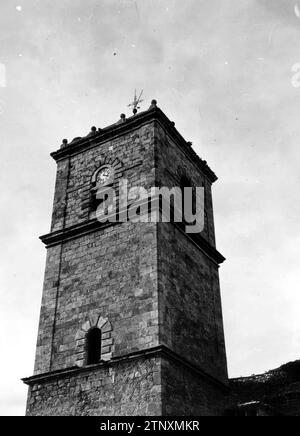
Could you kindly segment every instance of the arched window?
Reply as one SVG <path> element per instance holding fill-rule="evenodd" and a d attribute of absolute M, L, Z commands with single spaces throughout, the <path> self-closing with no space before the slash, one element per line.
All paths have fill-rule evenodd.
<path fill-rule="evenodd" d="M 196 201 L 195 190 L 190 180 L 186 176 L 182 176 L 180 180 L 180 186 L 182 194 L 182 211 L 183 221 L 185 221 L 184 218 L 185 214 L 184 216 L 185 207 L 192 207 L 192 209 L 189 213 L 194 214 L 196 211 Z M 193 188 L 192 194 L 192 198 L 186 196 L 185 189 L 183 188 Z"/>
<path fill-rule="evenodd" d="M 101 356 L 101 339 L 102 335 L 100 329 L 96 327 L 94 327 L 88 331 L 86 338 L 86 364 L 89 365 L 99 363 Z"/>

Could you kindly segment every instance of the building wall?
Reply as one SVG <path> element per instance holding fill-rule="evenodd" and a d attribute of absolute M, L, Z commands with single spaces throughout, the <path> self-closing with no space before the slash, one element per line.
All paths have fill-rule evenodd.
<path fill-rule="evenodd" d="M 48 250 L 35 365 L 35 375 L 57 372 L 54 376 L 39 382 L 32 381 L 28 399 L 28 414 L 41 415 L 87 415 L 161 414 L 163 409 L 168 414 L 218 414 L 221 409 L 218 401 L 225 397 L 221 384 L 217 386 L 195 376 L 191 372 L 164 361 L 164 375 L 160 371 L 160 364 L 157 359 L 131 360 L 128 354 L 164 345 L 206 373 L 226 383 L 227 373 L 217 264 L 199 249 L 192 240 L 173 224 L 135 223 L 128 222 L 95 229 L 90 233 L 68 239 L 50 246 Z M 115 188 L 120 177 L 128 179 L 130 186 L 153 187 L 156 181 L 165 186 L 179 186 L 180 174 L 187 173 L 193 184 L 205 187 L 206 224 L 202 237 L 214 248 L 215 241 L 210 181 L 155 121 L 135 128 L 120 136 L 104 142 L 90 136 L 90 143 L 84 151 L 59 160 L 51 228 L 52 233 L 66 232 L 70 228 L 89 223 L 93 216 L 90 205 L 91 178 L 97 168 L 106 163 L 112 164 L 116 172 Z M 105 362 L 94 368 L 85 368 L 84 351 L 85 335 L 89 328 L 101 322 L 103 329 L 102 357 Z M 84 368 L 63 375 L 58 372 L 75 367 Z M 123 357 L 123 362 L 117 365 L 115 359 Z"/>
<path fill-rule="evenodd" d="M 158 344 L 158 313 L 157 290 L 156 229 L 154 224 L 137 224 L 128 223 L 110 227 L 67 242 L 63 246 L 61 256 L 57 247 L 49 248 L 45 285 L 37 347 L 35 374 L 69 367 L 79 363 L 77 353 L 77 335 L 89 320 L 92 327 L 97 321 L 97 317 L 107 318 L 111 325 L 112 357 L 155 346 Z M 51 287 L 59 275 L 59 289 Z M 57 304 L 55 309 L 56 291 L 58 292 Z"/>
<path fill-rule="evenodd" d="M 111 348 L 112 356 L 158 345 L 157 263 L 156 223 L 136 224 L 128 222 L 107 227 L 48 248 L 46 268 L 36 355 L 35 374 L 69 367 L 78 363 L 76 335 L 88 321 L 93 324 L 95 318 L 100 316 L 109 320 L 112 330 L 111 334 L 112 344 L 108 344 Z M 72 226 L 88 222 L 90 217 L 90 198 L 91 178 L 95 170 L 105 162 L 111 162 L 118 167 L 117 173 L 128 179 L 129 187 L 139 185 L 154 185 L 154 155 L 153 126 L 149 124 L 111 141 L 107 141 L 72 157 L 58 162 L 58 172 L 54 202 L 52 225 L 52 231 L 64 230 Z"/>
<path fill-rule="evenodd" d="M 179 230 L 173 224 L 161 224 L 159 226 L 158 238 L 159 254 L 159 301 L 160 331 L 160 341 L 177 353 L 212 376 L 227 383 L 227 368 L 224 339 L 218 275 L 218 267 L 203 253 Z"/>
<path fill-rule="evenodd" d="M 186 359 L 217 379 L 227 382 L 227 368 L 218 269 L 218 265 L 206 254 L 197 247 L 190 236 L 186 235 L 179 227 L 171 223 L 160 223 L 158 227 L 159 273 L 159 285 L 160 337 L 161 342 Z M 187 175 L 193 186 L 205 187 L 205 212 L 206 220 L 204 230 L 201 235 L 211 246 L 215 248 L 215 237 L 211 188 L 211 181 L 187 155 L 182 147 L 178 144 L 158 125 L 156 130 L 158 162 L 158 177 L 160 185 L 172 187 L 179 186 L 181 174 Z"/>
<path fill-rule="evenodd" d="M 27 407 L 27 416 L 96 416 L 161 415 L 161 369 L 160 358 L 153 358 L 141 359 L 123 362 L 116 365 L 103 367 L 95 367 L 83 372 L 60 376 L 51 380 L 33 384 L 30 389 Z"/>
<path fill-rule="evenodd" d="M 155 136 L 157 144 L 157 180 L 159 185 L 169 187 L 180 186 L 180 178 L 184 175 L 190 180 L 192 185 L 198 187 L 204 187 L 205 193 L 205 227 L 201 235 L 203 237 L 209 242 L 211 246 L 215 247 L 215 235 L 213 209 L 211 186 L 211 182 L 207 176 L 199 169 L 199 167 L 188 152 L 188 145 L 180 145 L 164 130 L 158 122 L 155 129 Z"/>
<path fill-rule="evenodd" d="M 162 392 L 163 398 L 163 415 L 170 416 L 223 416 L 227 407 L 230 402 L 230 395 L 228 391 L 217 385 L 207 380 L 203 377 L 179 363 L 175 363 L 165 358 L 162 361 L 162 384 L 163 388 Z"/>
<path fill-rule="evenodd" d="M 107 162 L 112 163 L 116 170 L 116 177 L 114 187 L 116 188 L 120 177 L 126 178 L 129 183 L 129 187 L 140 185 L 146 187 L 153 186 L 155 177 L 154 158 L 154 123 L 148 123 L 132 130 L 128 133 L 103 142 L 99 139 L 91 137 L 90 141 L 93 147 L 87 146 L 86 150 L 57 162 L 57 174 L 53 210 L 51 230 L 52 232 L 87 222 L 90 218 L 89 200 L 90 200 L 91 179 L 95 171 L 102 165 Z"/>

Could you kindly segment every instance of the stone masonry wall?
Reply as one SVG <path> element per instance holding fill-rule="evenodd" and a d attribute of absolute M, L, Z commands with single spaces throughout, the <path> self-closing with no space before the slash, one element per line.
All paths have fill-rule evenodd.
<path fill-rule="evenodd" d="M 230 397 L 228 392 L 223 390 L 209 382 L 185 367 L 177 363 L 172 362 L 165 358 L 162 360 L 163 400 L 163 406 L 162 415 L 167 416 L 221 416 L 225 415 L 225 411 L 230 404 Z"/>
<path fill-rule="evenodd" d="M 49 255 L 46 272 L 46 279 L 37 348 L 36 374 L 48 371 L 70 367 L 77 363 L 76 335 L 85 322 L 99 316 L 107 318 L 111 324 L 114 349 L 113 356 L 119 355 L 158 345 L 158 316 L 156 274 L 157 267 L 156 254 L 156 229 L 154 224 L 136 224 L 126 223 L 101 230 L 65 243 L 62 250 L 61 261 L 54 255 L 58 252 L 57 247 L 49 248 L 49 253 L 54 252 L 53 256 Z M 52 287 L 59 270 L 60 277 L 56 312 L 54 312 L 55 293 Z M 52 342 L 52 359 L 49 346 Z M 56 316 L 53 330 L 53 316 Z"/>
<path fill-rule="evenodd" d="M 116 356 L 158 345 L 157 262 L 157 248 L 156 223 L 136 224 L 128 222 L 107 227 L 48 248 L 47 259 L 36 356 L 35 374 L 69 367 L 78 363 L 76 344 L 76 335 L 84 323 L 100 316 L 108 319 L 112 327 L 110 349 L 112 356 Z M 122 163 L 123 174 L 129 181 L 129 186 L 141 185 L 146 187 L 154 185 L 154 166 L 153 125 L 146 125 L 114 140 L 108 141 L 82 153 L 71 157 L 68 168 L 65 160 L 58 163 L 58 171 L 52 223 L 52 230 L 58 230 L 89 221 L 89 197 L 90 180 L 95 170 L 108 158 L 112 161 L 117 160 Z M 62 219 L 62 208 L 66 213 Z"/>
<path fill-rule="evenodd" d="M 215 235 L 213 209 L 211 187 L 211 183 L 207 176 L 202 173 L 198 167 L 193 162 L 183 150 L 188 148 L 187 144 L 180 147 L 175 142 L 158 123 L 155 129 L 155 134 L 157 142 L 157 180 L 159 185 L 169 187 L 180 186 L 180 179 L 182 175 L 185 175 L 191 182 L 194 187 L 204 187 L 205 193 L 205 226 L 204 231 L 200 234 L 215 248 Z"/>
<path fill-rule="evenodd" d="M 140 185 L 146 187 L 153 186 L 155 177 L 154 158 L 154 125 L 151 123 L 135 129 L 126 134 L 104 142 L 97 138 L 92 142 L 93 148 L 89 147 L 84 151 L 58 162 L 56 185 L 51 230 L 53 231 L 84 223 L 89 220 L 90 216 L 89 203 L 92 176 L 97 169 L 107 161 L 117 163 L 118 173 L 113 187 L 117 187 L 119 176 L 128 179 L 129 187 Z"/>
<path fill-rule="evenodd" d="M 219 399 L 224 395 L 218 388 L 197 379 L 191 372 L 164 360 L 162 377 L 160 359 L 125 360 L 117 364 L 113 360 L 130 353 L 149 349 L 161 344 L 170 348 L 180 356 L 223 382 L 227 382 L 227 373 L 218 272 L 218 266 L 172 223 L 144 223 L 134 224 L 129 222 L 108 226 L 49 247 L 48 251 L 36 354 L 35 375 L 85 365 L 83 347 L 85 330 L 99 322 L 105 327 L 102 348 L 106 363 L 41 383 L 30 388 L 27 414 L 32 415 L 160 415 L 164 409 L 166 414 L 216 414 L 220 412 Z M 210 182 L 157 122 L 152 122 L 135 128 L 128 133 L 103 143 L 91 139 L 93 147 L 59 161 L 54 202 L 51 231 L 64 231 L 71 227 L 87 224 L 93 217 L 90 205 L 91 179 L 98 167 L 110 161 L 116 169 L 116 182 L 121 177 L 128 179 L 130 186 L 153 187 L 156 181 L 165 186 L 178 186 L 181 174 L 186 174 L 195 186 L 205 186 L 206 225 L 202 235 L 214 248 L 215 240 Z"/>
<path fill-rule="evenodd" d="M 161 343 L 169 347 L 174 351 L 199 367 L 204 371 L 220 380 L 227 382 L 227 369 L 218 271 L 218 265 L 197 247 L 187 235 L 172 223 L 160 223 L 158 227 L 159 282 L 159 299 L 160 337 Z M 205 230 L 202 235 L 214 247 L 215 239 L 211 192 L 211 184 L 194 164 L 186 157 L 177 144 L 169 138 L 162 129 L 158 127 L 158 169 L 160 184 L 174 187 L 178 182 L 178 172 L 184 171 L 195 186 L 205 185 L 205 202 L 207 221 Z"/>
<path fill-rule="evenodd" d="M 161 415 L 161 366 L 159 358 L 141 359 L 128 362 L 122 362 L 112 366 L 95 366 L 86 371 L 60 377 L 50 381 L 46 381 L 34 384 L 30 389 L 27 410 L 27 416 L 96 416 Z"/>
<path fill-rule="evenodd" d="M 173 225 L 168 223 L 159 225 L 158 241 L 159 251 L 159 297 L 160 341 L 184 358 L 199 367 L 204 371 L 220 380 L 227 382 L 227 370 L 218 274 L 218 267 L 188 239 L 186 235 Z"/>

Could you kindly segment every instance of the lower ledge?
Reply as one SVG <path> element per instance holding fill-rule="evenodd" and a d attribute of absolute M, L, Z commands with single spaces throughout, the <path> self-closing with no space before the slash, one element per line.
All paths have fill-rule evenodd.
<path fill-rule="evenodd" d="M 109 368 L 120 363 L 142 358 L 164 357 L 177 363 L 192 371 L 199 377 L 216 386 L 220 389 L 226 392 L 230 392 L 230 388 L 228 384 L 223 382 L 208 374 L 197 366 L 191 363 L 164 345 L 142 350 L 117 357 L 115 357 L 108 361 L 102 361 L 97 364 L 80 367 L 76 366 L 49 372 L 22 379 L 24 383 L 30 386 L 37 383 L 45 382 L 78 374 L 97 370 L 100 368 Z"/>

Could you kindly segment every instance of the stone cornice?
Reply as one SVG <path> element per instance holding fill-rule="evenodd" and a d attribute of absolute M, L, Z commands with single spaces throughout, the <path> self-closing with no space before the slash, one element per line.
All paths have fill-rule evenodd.
<path fill-rule="evenodd" d="M 48 248 L 73 239 L 86 235 L 95 231 L 102 230 L 108 227 L 115 225 L 120 225 L 124 223 L 120 222 L 108 222 L 103 224 L 97 221 L 97 219 L 93 219 L 82 224 L 73 226 L 65 229 L 49 233 L 40 237 L 40 239 L 46 246 Z M 206 254 L 209 257 L 217 264 L 219 265 L 225 261 L 225 258 L 204 238 L 199 234 L 187 234 L 182 228 L 181 223 L 171 223 L 176 226 L 177 229 L 183 233 L 194 243 L 196 247 Z"/>
<path fill-rule="evenodd" d="M 178 145 L 183 148 L 184 152 L 190 159 L 208 178 L 212 183 L 216 181 L 217 177 L 207 164 L 207 162 L 201 159 L 186 140 L 182 136 L 177 130 L 174 123 L 170 121 L 168 117 L 164 114 L 162 110 L 157 107 L 153 107 L 147 111 L 142 112 L 121 122 L 114 124 L 88 135 L 87 137 L 81 138 L 76 141 L 66 145 L 51 154 L 56 162 L 94 147 L 109 140 L 124 134 L 133 129 L 139 127 L 152 121 L 159 121 L 161 125 L 165 128 L 171 137 L 174 138 Z"/>
<path fill-rule="evenodd" d="M 202 236 L 199 233 L 191 234 L 186 233 L 183 229 L 181 223 L 173 223 L 180 232 L 182 233 L 194 243 L 194 245 L 207 255 L 212 260 L 218 265 L 223 264 L 221 263 L 225 262 L 226 258 Z"/>
<path fill-rule="evenodd" d="M 95 231 L 104 229 L 113 225 L 122 224 L 118 222 L 114 223 L 110 222 L 104 224 L 100 223 L 97 219 L 93 219 L 81 224 L 72 226 L 63 230 L 60 230 L 46 234 L 47 235 L 40 236 L 40 240 L 45 244 L 47 248 L 78 237 L 83 236 L 90 233 Z"/>
<path fill-rule="evenodd" d="M 145 349 L 117 357 L 115 357 L 108 361 L 102 361 L 98 364 L 81 367 L 76 366 L 64 369 L 36 375 L 27 378 L 23 378 L 22 381 L 27 385 L 31 386 L 37 383 L 40 384 L 44 382 L 50 382 L 54 380 L 80 374 L 81 373 L 89 372 L 104 368 L 109 368 L 124 362 L 127 363 L 130 361 L 142 358 L 148 358 L 163 357 L 176 363 L 183 366 L 194 373 L 201 378 L 227 392 L 230 390 L 229 385 L 210 375 L 194 364 L 185 359 L 164 345 L 161 345 L 156 347 Z"/>

